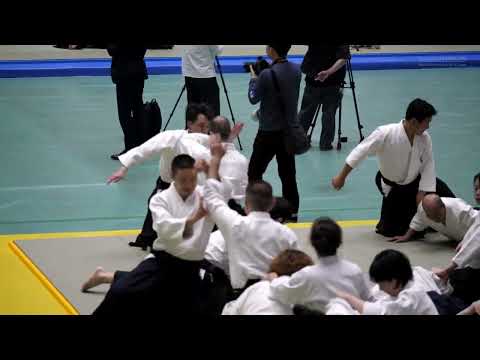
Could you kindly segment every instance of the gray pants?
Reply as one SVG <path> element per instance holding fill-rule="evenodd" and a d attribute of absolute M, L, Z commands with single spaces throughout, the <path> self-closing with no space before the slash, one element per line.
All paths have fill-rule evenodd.
<path fill-rule="evenodd" d="M 317 106 L 321 105 L 322 117 L 322 128 L 320 140 L 320 148 L 327 148 L 331 146 L 335 136 L 335 120 L 336 112 L 340 104 L 343 95 L 339 86 L 329 87 L 313 87 L 307 83 L 304 92 L 300 111 L 298 117 L 301 124 L 305 130 L 307 132 L 311 125 L 314 117 Z"/>

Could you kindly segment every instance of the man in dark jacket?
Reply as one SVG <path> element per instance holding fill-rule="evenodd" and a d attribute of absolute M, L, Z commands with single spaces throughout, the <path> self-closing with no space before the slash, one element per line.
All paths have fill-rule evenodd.
<path fill-rule="evenodd" d="M 258 78 L 251 67 L 252 78 L 249 84 L 248 98 L 252 105 L 260 102 L 259 117 L 259 128 L 253 146 L 253 151 L 249 162 L 248 177 L 250 182 L 263 179 L 263 175 L 273 158 L 277 160 L 279 176 L 282 184 L 282 196 L 289 201 L 293 209 L 293 213 L 289 221 L 296 222 L 298 217 L 299 203 L 299 196 L 296 178 L 295 155 L 288 153 L 285 145 L 283 133 L 287 126 L 297 121 L 297 109 L 301 76 L 300 66 L 287 60 L 287 55 L 292 45 L 267 45 L 267 54 L 273 61 L 271 67 L 262 71 Z M 278 91 L 274 83 L 272 72 L 274 72 L 278 82 Z"/>
<path fill-rule="evenodd" d="M 119 120 L 124 134 L 124 139 L 125 147 L 120 153 L 111 155 L 112 160 L 118 160 L 118 156 L 141 144 L 141 119 L 143 108 L 143 96 L 144 82 L 148 77 L 147 70 L 144 59 L 146 52 L 146 47 L 141 45 L 114 44 L 110 44 L 107 48 L 109 54 L 112 58 L 111 71 L 111 78 L 116 87 L 117 104 Z"/>
<path fill-rule="evenodd" d="M 306 132 L 310 127 L 314 117 L 317 107 L 321 105 L 322 115 L 322 128 L 320 140 L 320 150 L 327 151 L 333 149 L 332 143 L 334 139 L 335 127 L 335 115 L 342 99 L 342 87 L 346 73 L 346 61 L 350 58 L 350 54 L 348 45 L 309 45 L 308 50 L 305 56 L 301 67 L 302 71 L 306 76 L 305 81 L 306 83 L 299 116 L 299 121 Z"/>

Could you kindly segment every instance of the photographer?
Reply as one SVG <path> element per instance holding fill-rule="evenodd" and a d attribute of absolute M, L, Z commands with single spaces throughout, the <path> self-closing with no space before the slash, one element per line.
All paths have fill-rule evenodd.
<path fill-rule="evenodd" d="M 249 165 L 248 173 L 249 181 L 261 180 L 271 160 L 276 156 L 279 176 L 282 183 L 282 196 L 289 201 L 294 209 L 294 213 L 289 221 L 297 221 L 299 205 L 299 198 L 296 180 L 295 155 L 288 153 L 284 140 L 284 130 L 292 123 L 296 121 L 301 74 L 299 66 L 290 62 L 286 58 L 291 45 L 267 45 L 266 54 L 273 60 L 271 67 L 260 72 L 258 76 L 250 65 L 251 77 L 249 85 L 248 97 L 251 104 L 260 102 L 259 117 L 259 129 L 255 139 Z M 274 83 L 274 75 L 277 80 L 279 93 Z"/>
<path fill-rule="evenodd" d="M 317 106 L 321 106 L 322 114 L 322 128 L 320 140 L 320 151 L 327 151 L 333 149 L 332 143 L 334 139 L 335 131 L 335 115 L 342 99 L 342 87 L 346 73 L 345 63 L 350 57 L 350 53 L 348 45 L 309 45 L 301 67 L 302 72 L 306 74 L 305 83 L 306 83 L 300 111 L 298 116 L 301 124 L 306 132 L 308 132 L 316 112 Z"/>

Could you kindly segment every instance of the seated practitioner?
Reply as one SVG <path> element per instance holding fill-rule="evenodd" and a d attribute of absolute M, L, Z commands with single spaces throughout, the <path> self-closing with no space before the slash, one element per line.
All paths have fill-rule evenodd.
<path fill-rule="evenodd" d="M 227 254 L 225 240 L 220 231 L 218 230 L 212 233 L 210 237 L 209 242 L 205 251 L 205 258 L 201 265 L 204 272 L 202 275 L 205 291 L 209 300 L 209 314 L 220 315 L 226 302 L 233 297 L 233 290 L 230 282 L 229 273 L 228 255 Z M 294 213 L 294 209 L 286 199 L 279 197 L 275 197 L 273 207 L 269 212 L 272 219 L 280 223 L 284 223 Z"/>
<path fill-rule="evenodd" d="M 480 173 L 479 173 L 474 176 L 474 195 L 477 205 L 480 205 Z M 480 210 L 480 207 L 476 206 L 478 207 L 475 207 L 476 210 Z"/>
<path fill-rule="evenodd" d="M 245 208 L 246 216 L 242 216 L 228 207 L 225 201 L 224 194 L 229 192 L 228 183 L 219 181 L 219 169 L 225 150 L 217 138 L 211 145 L 212 156 L 208 171 L 208 179 L 205 185 L 204 205 L 208 212 L 210 217 L 218 227 L 225 240 L 225 245 L 228 256 L 228 271 L 235 298 L 239 296 L 248 286 L 263 279 L 267 274 L 273 259 L 284 250 L 298 248 L 296 235 L 291 229 L 273 220 L 269 213 L 273 205 L 272 185 L 264 181 L 258 181 L 249 183 L 246 190 Z"/>
<path fill-rule="evenodd" d="M 435 291 L 427 291 L 423 286 L 419 286 L 415 284 L 411 265 L 409 259 L 402 253 L 395 250 L 389 249 L 383 251 L 376 255 L 370 267 L 369 272 L 371 280 L 378 284 L 379 289 L 384 292 L 386 296 L 381 297 L 375 301 L 367 301 L 360 299 L 356 296 L 341 290 L 337 290 L 337 296 L 349 303 L 352 308 L 360 314 L 369 315 L 424 315 L 455 314 L 459 311 L 463 310 L 466 306 L 461 300 L 445 295 L 440 294 Z"/>
<path fill-rule="evenodd" d="M 410 222 L 415 214 L 418 205 L 426 193 L 435 193 L 443 197 L 456 197 L 445 183 L 436 177 L 431 138 L 427 131 L 433 116 L 437 113 L 432 105 L 421 99 L 415 99 L 408 106 L 405 117 L 401 122 L 380 126 L 358 145 L 354 148 L 347 158 L 346 163 L 338 175 L 332 179 L 332 186 L 339 191 L 344 186 L 346 179 L 352 170 L 358 167 L 361 162 L 370 155 L 377 155 L 379 167 L 375 180 L 378 189 L 382 196 L 382 204 L 380 220 L 376 227 L 376 232 L 384 236 L 391 237 L 404 235 L 408 230 Z"/>
<path fill-rule="evenodd" d="M 221 315 L 293 315 L 292 307 L 278 302 L 271 298 L 270 293 L 270 280 L 262 280 L 248 287 L 237 299 L 226 304 Z M 313 265 L 312 259 L 306 254 L 301 251 L 289 249 L 282 252 L 274 258 L 269 269 L 269 273 L 273 273 L 277 276 L 289 276 L 307 266 Z"/>
<path fill-rule="evenodd" d="M 318 218 L 312 225 L 310 237 L 311 244 L 317 253 L 319 260 L 318 264 L 306 267 L 290 276 L 281 276 L 272 280 L 271 285 L 272 298 L 286 305 L 301 305 L 313 310 L 325 313 L 328 302 L 335 297 L 334 288 L 342 289 L 355 294 L 362 299 L 368 299 L 370 295 L 370 285 L 359 266 L 349 261 L 342 259 L 336 253 L 342 242 L 342 231 L 338 224 L 329 218 Z"/>
<path fill-rule="evenodd" d="M 417 232 L 421 232 L 430 227 L 440 233 L 457 242 L 461 242 L 466 233 L 477 217 L 479 212 L 463 200 L 458 198 L 452 198 L 444 197 L 442 198 L 435 194 L 429 194 L 424 197 L 422 201 L 418 206 L 417 212 L 410 223 L 410 227 L 405 235 L 395 237 L 390 241 L 399 242 L 404 242 L 409 241 L 414 237 Z"/>
<path fill-rule="evenodd" d="M 439 269 L 434 269 L 434 272 L 445 281 L 448 279 L 454 290 L 453 295 L 469 303 L 476 299 L 480 298 L 480 216 L 477 216 L 475 222 L 468 230 L 459 246 L 456 253 L 447 267 Z"/>
<path fill-rule="evenodd" d="M 194 166 L 195 161 L 191 156 L 183 154 L 173 158 L 171 169 L 173 180 L 169 188 L 154 195 L 150 203 L 153 220 L 153 227 L 159 236 L 154 242 L 151 254 L 130 272 L 106 272 L 99 267 L 82 287 L 82 292 L 103 283 L 110 283 L 111 286 L 103 301 L 93 313 L 98 315 L 113 314 L 128 314 L 151 313 L 154 308 L 157 314 L 163 313 L 196 314 L 200 312 L 201 279 L 199 275 L 200 267 L 213 225 L 202 205 L 202 189 L 197 184 L 197 172 Z"/>
<path fill-rule="evenodd" d="M 427 292 L 434 292 L 442 296 L 445 295 L 450 295 L 452 291 L 452 287 L 437 276 L 431 271 L 419 266 L 412 267 L 413 272 L 412 287 L 417 290 Z M 344 299 L 340 298 L 336 298 L 331 300 L 327 306 L 327 310 L 326 315 L 360 315 L 360 313 L 351 307 L 349 303 Z M 371 301 L 383 299 L 387 299 L 389 295 L 380 289 L 379 284 L 375 284 L 371 290 Z"/>

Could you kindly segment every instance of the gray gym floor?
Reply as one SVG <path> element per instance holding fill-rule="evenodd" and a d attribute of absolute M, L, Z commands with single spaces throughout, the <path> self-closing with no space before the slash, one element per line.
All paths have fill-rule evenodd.
<path fill-rule="evenodd" d="M 108 285 L 101 285 L 87 293 L 81 293 L 80 288 L 98 266 L 102 266 L 106 271 L 125 270 L 132 270 L 148 253 L 138 249 L 129 247 L 128 242 L 133 240 L 135 236 L 117 236 L 115 237 L 85 238 L 51 239 L 37 241 L 19 240 L 15 242 L 38 268 L 75 308 L 81 314 L 91 314 L 101 301 L 108 290 Z M 368 271 L 369 266 L 375 254 L 386 248 L 394 248 L 404 252 L 408 255 L 413 265 L 419 265 L 429 269 L 433 267 L 447 265 L 454 252 L 454 246 L 451 242 L 444 238 L 416 241 L 400 244 L 391 244 L 383 237 L 376 234 L 371 226 L 344 227 L 344 243 L 341 249 L 341 255 L 359 265 L 364 271 Z M 308 242 L 309 228 L 294 228 L 300 242 L 301 249 L 307 253 L 315 260 L 317 260 L 313 249 Z"/>

